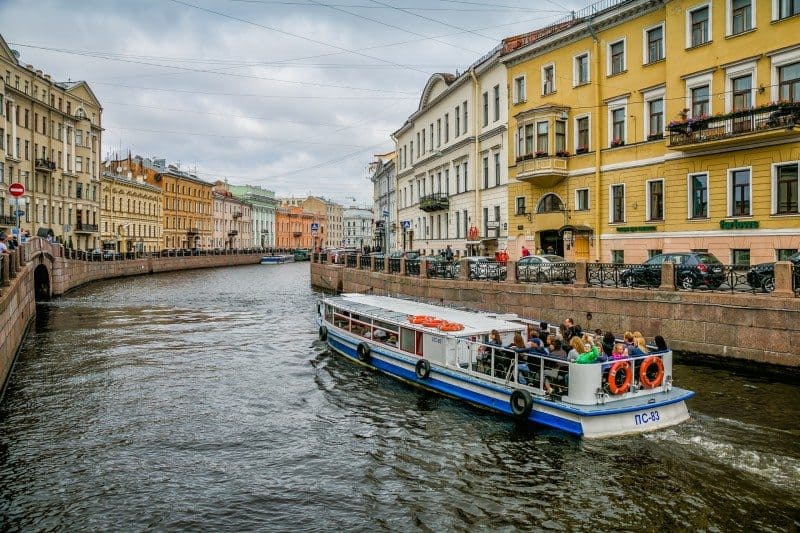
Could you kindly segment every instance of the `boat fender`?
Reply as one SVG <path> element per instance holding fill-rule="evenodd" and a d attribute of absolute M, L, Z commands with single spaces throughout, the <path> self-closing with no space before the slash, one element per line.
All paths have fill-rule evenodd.
<path fill-rule="evenodd" d="M 318 335 L 320 341 L 326 341 L 328 336 L 328 331 L 326 327 L 327 326 L 320 326 Z"/>
<path fill-rule="evenodd" d="M 516 416 L 522 418 L 527 418 L 531 411 L 533 406 L 533 402 L 531 394 L 527 390 L 521 389 L 515 389 L 510 396 L 510 405 L 512 413 Z"/>
<path fill-rule="evenodd" d="M 623 394 L 629 390 L 632 380 L 632 373 L 630 365 L 627 361 L 618 361 L 614 363 L 609 371 L 607 383 L 610 393 L 614 395 Z M 622 371 L 621 382 L 617 379 L 618 375 Z"/>
<path fill-rule="evenodd" d="M 431 370 L 429 362 L 425 359 L 420 359 L 416 364 L 415 368 L 415 372 L 418 379 L 423 380 L 427 379 L 430 375 Z"/>
<path fill-rule="evenodd" d="M 654 388 L 662 384 L 664 376 L 664 367 L 662 359 L 656 356 L 650 356 L 644 360 L 639 369 L 639 382 L 646 388 Z"/>
<path fill-rule="evenodd" d="M 367 344 L 362 342 L 358 345 L 357 350 L 357 355 L 359 360 L 365 363 L 369 362 L 371 357 L 370 348 Z"/>

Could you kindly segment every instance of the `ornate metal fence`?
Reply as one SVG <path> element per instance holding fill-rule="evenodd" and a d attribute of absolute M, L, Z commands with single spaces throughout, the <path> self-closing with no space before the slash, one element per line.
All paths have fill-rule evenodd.
<path fill-rule="evenodd" d="M 553 283 L 570 284 L 575 282 L 576 276 L 576 264 L 563 262 L 561 263 L 515 264 L 517 282 L 534 283 Z"/>
<path fill-rule="evenodd" d="M 420 276 L 420 259 L 406 259 L 406 268 L 405 272 L 407 276 Z"/>

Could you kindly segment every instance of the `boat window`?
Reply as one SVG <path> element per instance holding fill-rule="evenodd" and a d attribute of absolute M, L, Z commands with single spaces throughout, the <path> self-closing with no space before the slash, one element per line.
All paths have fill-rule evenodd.
<path fill-rule="evenodd" d="M 331 305 L 327 304 L 325 306 L 325 320 L 329 323 L 333 321 L 333 315 L 334 309 Z"/>
<path fill-rule="evenodd" d="M 377 327 L 389 332 L 399 333 L 399 326 L 397 325 L 381 321 L 376 320 L 372 323 Z"/>
<path fill-rule="evenodd" d="M 401 350 L 411 353 L 415 353 L 415 345 L 416 347 L 415 338 L 415 331 L 407 328 L 401 328 Z"/>
<path fill-rule="evenodd" d="M 333 316 L 333 322 L 334 326 L 342 329 L 349 330 L 349 318 L 340 314 L 339 314 L 338 310 Z"/>
<path fill-rule="evenodd" d="M 420 332 L 416 332 L 416 355 L 423 356 L 424 356 L 423 343 L 423 334 Z"/>
<path fill-rule="evenodd" d="M 371 337 L 371 326 L 367 323 L 356 320 L 355 317 L 351 320 L 351 326 L 350 331 L 355 334 L 361 336 L 367 337 Z M 366 334 L 369 333 L 369 335 Z"/>

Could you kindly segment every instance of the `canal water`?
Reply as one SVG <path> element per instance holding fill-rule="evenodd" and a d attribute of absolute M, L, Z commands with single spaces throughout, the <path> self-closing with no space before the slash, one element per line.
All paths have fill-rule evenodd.
<path fill-rule="evenodd" d="M 403 385 L 329 353 L 316 339 L 315 308 L 320 295 L 309 287 L 308 263 L 189 271 L 92 283 L 40 307 L 37 327 L 24 344 L 0 412 L 0 530 L 211 530 L 215 531 L 328 530 L 632 530 L 785 531 L 800 528 L 800 386 L 796 379 L 684 362 L 676 368 L 676 383 L 696 391 L 690 422 L 655 434 L 584 442 L 555 431 L 528 427 Z"/>

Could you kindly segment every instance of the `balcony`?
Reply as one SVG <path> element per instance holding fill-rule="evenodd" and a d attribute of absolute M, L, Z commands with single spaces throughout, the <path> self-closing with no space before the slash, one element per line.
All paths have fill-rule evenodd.
<path fill-rule="evenodd" d="M 232 230 L 228 231 L 228 237 L 236 236 L 240 233 L 239 232 L 238 230 Z"/>
<path fill-rule="evenodd" d="M 444 193 L 436 193 L 427 195 L 420 198 L 420 209 L 427 212 L 449 209 L 449 197 Z"/>
<path fill-rule="evenodd" d="M 45 158 L 39 158 L 35 160 L 35 171 L 51 172 L 56 169 L 56 163 Z"/>
<path fill-rule="evenodd" d="M 668 125 L 670 146 L 668 147 L 682 151 L 705 150 L 711 148 L 722 148 L 760 141 L 768 141 L 797 136 L 800 120 L 800 103 L 785 103 L 749 110 L 730 113 L 723 116 L 698 119 L 689 119 Z"/>
<path fill-rule="evenodd" d="M 296 231 L 294 232 L 293 233 L 293 237 L 300 237 L 302 236 L 302 232 Z"/>
<path fill-rule="evenodd" d="M 75 226 L 74 232 L 79 233 L 94 233 L 98 232 L 99 227 L 97 224 L 77 223 Z"/>
<path fill-rule="evenodd" d="M 232 214 L 232 218 L 234 219 L 238 219 L 242 217 L 242 213 L 240 212 L 235 212 Z"/>
<path fill-rule="evenodd" d="M 568 176 L 568 158 L 564 156 L 545 155 L 537 156 L 530 154 L 529 155 L 518 158 L 516 163 L 517 175 L 517 179 L 543 187 L 551 187 L 557 184 Z"/>
<path fill-rule="evenodd" d="M 9 227 L 16 226 L 16 219 L 14 216 L 4 215 L 0 215 L 0 226 Z"/>
<path fill-rule="evenodd" d="M 187 234 L 192 235 L 196 235 L 200 233 L 200 232 L 199 228 L 195 227 L 191 227 L 187 229 Z"/>

